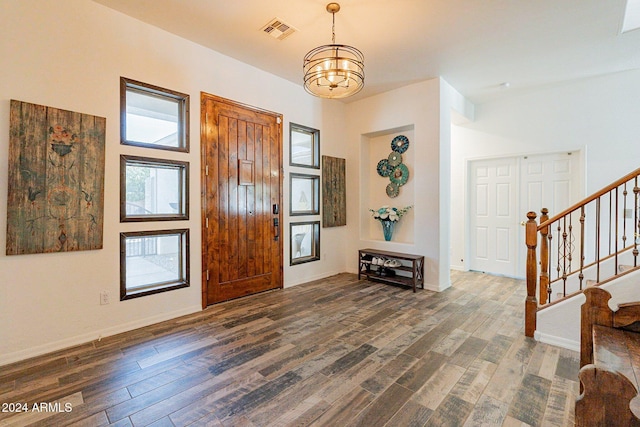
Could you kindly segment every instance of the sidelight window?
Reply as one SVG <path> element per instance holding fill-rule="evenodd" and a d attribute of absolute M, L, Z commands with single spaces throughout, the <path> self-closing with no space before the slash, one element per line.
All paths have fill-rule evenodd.
<path fill-rule="evenodd" d="M 299 264 L 319 260 L 320 258 L 320 221 L 310 221 L 306 222 L 290 223 L 290 265 Z"/>
<path fill-rule="evenodd" d="M 146 221 L 144 230 L 123 230 L 120 234 L 120 300 L 124 300 L 181 288 L 189 286 L 189 229 L 161 229 L 160 222 L 189 220 L 189 162 L 174 159 L 189 153 L 189 95 L 121 77 L 120 82 L 121 114 L 121 146 L 137 146 L 126 150 L 154 150 L 154 158 L 120 154 L 120 223 Z M 163 157 L 158 150 L 170 150 L 171 159 L 155 157 Z"/>
<path fill-rule="evenodd" d="M 290 216 L 309 215 L 315 215 L 319 214 L 319 190 L 320 176 L 313 175 L 290 173 Z"/>
<path fill-rule="evenodd" d="M 121 77 L 121 143 L 151 148 L 187 152 L 189 151 L 189 139 L 188 135 L 189 121 L 189 95 Z"/>
<path fill-rule="evenodd" d="M 290 165 L 293 166 L 317 169 L 320 169 L 320 147 L 319 145 L 320 131 L 316 129 L 293 123 L 290 123 Z"/>
<path fill-rule="evenodd" d="M 188 219 L 188 166 L 187 162 L 121 155 L 121 209 L 120 216 L 122 222 L 137 221 L 170 220 Z"/>
<path fill-rule="evenodd" d="M 126 232 L 120 234 L 121 258 L 121 282 L 120 295 L 122 300 L 189 286 L 188 278 L 189 274 L 189 232 L 186 228 L 178 230 L 162 230 L 139 232 Z"/>

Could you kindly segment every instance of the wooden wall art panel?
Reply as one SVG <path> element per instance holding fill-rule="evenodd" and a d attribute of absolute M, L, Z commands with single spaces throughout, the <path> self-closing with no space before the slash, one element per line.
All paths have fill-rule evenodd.
<path fill-rule="evenodd" d="M 11 100 L 8 178 L 8 199 L 6 255 L 76 251 L 101 249 L 103 245 L 104 181 L 105 159 L 105 131 L 106 119 L 99 117 L 19 101 Z"/>
<path fill-rule="evenodd" d="M 322 156 L 322 178 L 323 228 L 342 226 L 346 226 L 346 160 L 344 159 L 327 156 Z"/>

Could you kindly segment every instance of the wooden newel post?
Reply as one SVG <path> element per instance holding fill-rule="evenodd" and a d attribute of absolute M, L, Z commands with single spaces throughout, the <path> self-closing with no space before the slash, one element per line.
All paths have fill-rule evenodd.
<path fill-rule="evenodd" d="M 540 304 L 550 303 L 549 276 L 548 268 L 549 260 L 548 240 L 547 238 L 549 230 L 549 226 L 545 226 L 540 231 L 541 236 L 540 253 L 540 281 L 539 300 Z M 546 222 L 549 218 L 547 208 L 543 208 L 541 211 L 540 224 Z"/>
<path fill-rule="evenodd" d="M 526 232 L 525 239 L 527 247 L 526 278 L 527 292 L 527 296 L 525 304 L 525 335 L 532 338 L 536 329 L 536 317 L 538 305 L 536 297 L 537 273 L 537 261 L 536 257 L 537 237 L 537 233 L 536 212 L 528 212 L 527 215 L 528 220 L 526 224 Z"/>

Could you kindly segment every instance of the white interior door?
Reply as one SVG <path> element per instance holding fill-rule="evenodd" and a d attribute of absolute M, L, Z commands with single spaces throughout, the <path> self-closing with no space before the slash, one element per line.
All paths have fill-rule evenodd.
<path fill-rule="evenodd" d="M 518 221 L 516 216 L 517 210 L 516 190 L 518 181 L 517 166 L 517 158 L 506 158 L 475 161 L 471 164 L 470 219 L 470 241 L 471 257 L 470 270 L 481 271 L 510 276 L 516 276 L 517 264 L 516 260 L 517 252 L 516 246 Z"/>
<path fill-rule="evenodd" d="M 548 208 L 550 215 L 556 214 L 580 200 L 582 196 L 580 157 L 578 153 L 554 153 L 517 157 L 471 161 L 469 177 L 469 269 L 495 274 L 524 278 L 525 274 L 525 267 L 524 227 L 519 226 L 521 222 L 526 220 L 526 212 L 533 211 L 540 217 L 540 210 L 544 207 Z"/>
<path fill-rule="evenodd" d="M 530 211 L 536 212 L 538 224 L 540 222 L 541 208 L 548 208 L 550 217 L 559 213 L 582 199 L 581 172 L 579 155 L 575 153 L 555 153 L 548 154 L 525 156 L 520 159 L 520 209 L 522 220 L 526 220 L 526 213 Z M 526 261 L 523 257 L 519 257 L 518 276 L 525 277 Z M 519 245 L 524 252 L 525 241 L 524 236 L 524 228 L 519 232 Z"/>

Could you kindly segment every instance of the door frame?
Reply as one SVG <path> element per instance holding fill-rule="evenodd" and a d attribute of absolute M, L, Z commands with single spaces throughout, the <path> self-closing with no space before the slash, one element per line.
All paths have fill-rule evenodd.
<path fill-rule="evenodd" d="M 520 187 L 521 183 L 520 169 L 522 165 L 522 158 L 530 156 L 540 156 L 557 154 L 562 153 L 571 153 L 577 157 L 579 169 L 577 173 L 578 179 L 577 185 L 580 192 L 580 199 L 584 198 L 586 193 L 586 147 L 573 149 L 523 153 L 504 155 L 484 156 L 469 158 L 465 159 L 465 188 L 464 249 L 464 262 L 463 267 L 465 271 L 470 271 L 472 249 L 470 244 L 471 240 L 471 217 L 472 213 L 471 198 L 471 186 L 472 180 L 471 171 L 472 163 L 478 161 L 486 161 L 513 158 L 515 157 L 517 170 L 516 176 L 517 192 L 517 211 L 520 209 L 521 201 Z M 516 255 L 516 273 L 522 271 L 522 266 L 526 263 L 521 256 L 525 253 L 524 242 L 524 227 L 518 227 L 521 231 L 517 234 Z M 519 212 L 522 216 L 521 221 L 527 221 L 526 213 Z M 539 224 L 540 211 L 536 211 L 537 219 Z M 516 277 L 515 278 L 522 279 L 522 277 Z M 489 272 L 486 274 L 495 274 Z M 519 220 L 518 224 L 522 225 Z M 539 209 L 543 209 L 542 205 Z"/>
<path fill-rule="evenodd" d="M 208 130 L 207 124 L 208 120 L 205 105 L 205 99 L 227 104 L 256 112 L 262 114 L 275 117 L 277 126 L 277 148 L 280 162 L 278 186 L 279 190 L 278 202 L 280 207 L 278 215 L 280 226 L 278 244 L 279 258 L 280 282 L 278 288 L 282 289 L 284 285 L 284 271 L 283 267 L 284 257 L 283 232 L 284 228 L 282 208 L 283 202 L 284 161 L 283 150 L 283 115 L 275 112 L 235 101 L 205 92 L 201 92 L 200 97 L 200 146 L 201 162 L 200 173 L 201 179 L 200 183 L 201 187 L 201 256 L 202 310 L 208 306 L 208 261 L 209 249 L 207 243 L 207 228 L 208 224 L 207 209 L 207 179 L 208 167 L 206 160 L 206 142 L 209 138 L 207 134 Z"/>

